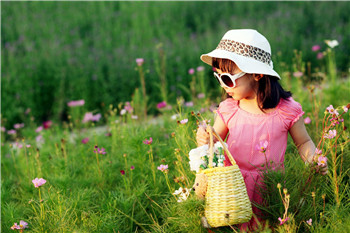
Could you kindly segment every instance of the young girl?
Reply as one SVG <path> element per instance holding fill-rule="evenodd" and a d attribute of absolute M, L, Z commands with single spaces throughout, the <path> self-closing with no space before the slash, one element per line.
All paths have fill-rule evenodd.
<path fill-rule="evenodd" d="M 216 49 L 209 53 L 201 55 L 201 60 L 213 67 L 215 77 L 227 94 L 227 99 L 221 102 L 217 110 L 218 117 L 216 117 L 213 127 L 223 140 L 227 138 L 228 147 L 240 169 L 246 185 L 249 198 L 253 202 L 262 203 L 262 199 L 257 190 L 257 185 L 261 179 L 259 171 L 266 160 L 277 166 L 283 167 L 284 157 L 289 132 L 295 144 L 302 159 L 307 163 L 311 162 L 315 153 L 315 146 L 304 126 L 302 106 L 293 99 L 290 92 L 284 90 L 279 83 L 280 76 L 273 69 L 273 64 L 271 60 L 271 51 L 269 43 L 265 37 L 255 30 L 247 29 L 229 30 L 223 37 Z M 209 143 L 209 136 L 205 129 L 200 127 L 197 132 L 197 140 L 198 146 Z M 242 228 L 254 228 L 256 223 L 253 217 L 249 223 L 243 224 Z M 224 166 L 231 166 L 230 160 L 226 157 Z M 324 166 L 321 172 L 325 174 L 328 168 Z M 253 206 L 253 210 L 255 214 L 259 213 L 257 208 Z"/>

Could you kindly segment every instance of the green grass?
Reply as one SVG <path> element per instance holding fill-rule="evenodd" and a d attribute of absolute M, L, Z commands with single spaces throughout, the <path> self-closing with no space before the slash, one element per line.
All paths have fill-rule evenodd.
<path fill-rule="evenodd" d="M 337 53 L 336 60 L 340 75 L 348 73 L 350 46 L 349 18 L 350 4 L 346 2 L 83 2 L 2 2 L 1 15 L 1 30 L 2 62 L 1 81 L 2 117 L 8 121 L 2 123 L 8 129 L 15 123 L 23 121 L 27 117 L 24 113 L 27 108 L 31 109 L 37 123 L 48 119 L 67 120 L 68 110 L 66 104 L 70 100 L 85 99 L 87 110 L 105 111 L 104 106 L 113 105 L 130 100 L 135 88 L 140 86 L 137 73 L 135 59 L 139 57 L 145 58 L 145 68 L 150 71 L 146 75 L 146 89 L 152 101 L 150 111 L 156 113 L 155 103 L 164 100 L 156 85 L 161 77 L 156 71 L 160 59 L 157 47 L 161 44 L 165 54 L 168 102 L 175 104 L 177 96 L 184 96 L 187 101 L 192 97 L 180 87 L 189 85 L 188 70 L 204 64 L 198 59 L 200 55 L 214 49 L 225 32 L 233 28 L 255 28 L 267 37 L 271 44 L 274 66 L 279 73 L 295 71 L 291 64 L 294 55 L 293 50 L 303 51 L 304 59 L 310 63 L 310 72 L 306 72 L 309 79 L 315 70 L 324 66 L 324 60 L 316 60 L 316 53 L 311 51 L 312 45 L 319 44 L 323 51 L 326 47 L 324 39 L 337 39 L 340 44 L 336 49 Z M 206 84 L 210 94 L 213 90 L 215 83 L 213 79 Z M 206 66 L 205 74 L 209 76 L 212 70 Z"/>

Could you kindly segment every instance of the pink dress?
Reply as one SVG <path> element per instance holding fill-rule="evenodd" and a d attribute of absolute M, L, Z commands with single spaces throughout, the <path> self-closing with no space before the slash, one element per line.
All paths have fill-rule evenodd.
<path fill-rule="evenodd" d="M 217 110 L 218 115 L 222 118 L 229 131 L 227 140 L 228 148 L 240 169 L 246 185 L 249 198 L 253 202 L 262 203 L 262 199 L 259 194 L 256 186 L 260 179 L 259 172 L 266 160 L 278 166 L 283 166 L 285 153 L 287 145 L 288 131 L 292 126 L 304 113 L 300 104 L 291 97 L 287 100 L 281 99 L 274 111 L 264 114 L 253 114 L 245 111 L 240 108 L 237 101 L 231 98 L 226 99 L 225 101 L 221 102 Z M 265 155 L 257 150 L 255 146 L 262 142 L 267 140 L 268 144 Z M 243 224 L 245 227 L 255 225 L 253 218 L 248 224 Z M 258 209 L 252 204 L 254 214 L 259 214 Z M 225 166 L 232 165 L 227 157 L 225 160 Z"/>

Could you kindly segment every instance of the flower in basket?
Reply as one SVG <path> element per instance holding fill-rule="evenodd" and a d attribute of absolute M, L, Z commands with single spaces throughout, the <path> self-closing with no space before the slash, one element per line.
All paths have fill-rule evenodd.
<path fill-rule="evenodd" d="M 189 157 L 190 161 L 189 160 L 191 172 L 192 171 L 196 171 L 198 173 L 200 169 L 204 169 L 208 168 L 209 162 L 209 145 L 204 145 L 191 150 L 189 153 Z M 225 158 L 222 143 L 218 142 L 214 144 L 213 151 L 214 154 L 213 159 L 213 167 L 223 167 Z"/>

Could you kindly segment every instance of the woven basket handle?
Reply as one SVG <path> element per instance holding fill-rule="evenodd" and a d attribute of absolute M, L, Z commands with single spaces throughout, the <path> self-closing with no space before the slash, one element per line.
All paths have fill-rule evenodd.
<path fill-rule="evenodd" d="M 221 138 L 217 133 L 213 127 L 209 125 L 207 127 L 207 132 L 208 132 L 210 137 L 209 152 L 209 168 L 212 168 L 213 158 L 214 157 L 213 148 L 214 143 L 213 140 L 213 135 L 219 140 L 223 147 L 232 165 L 233 165 L 237 164 L 232 155 Z"/>

